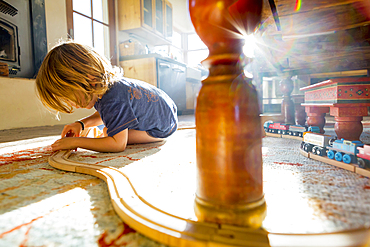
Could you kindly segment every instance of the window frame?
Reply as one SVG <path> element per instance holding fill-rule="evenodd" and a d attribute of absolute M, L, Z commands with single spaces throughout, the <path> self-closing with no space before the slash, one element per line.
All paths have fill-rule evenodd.
<path fill-rule="evenodd" d="M 183 50 L 184 56 L 184 60 L 186 64 L 189 64 L 189 58 L 188 53 L 191 52 L 203 51 L 207 50 L 209 53 L 209 51 L 208 47 L 201 48 L 195 49 L 189 49 L 189 36 L 192 35 L 196 34 L 196 35 L 198 34 L 194 31 L 195 32 L 184 33 L 183 41 L 183 45 L 184 49 Z"/>
<path fill-rule="evenodd" d="M 93 18 L 85 15 L 79 12 L 73 10 L 73 0 L 66 0 L 67 28 L 67 32 L 70 38 L 74 38 L 73 15 L 74 11 L 75 12 L 84 17 L 90 19 L 93 23 L 93 21 L 97 22 L 106 26 L 108 26 L 109 30 L 109 46 L 110 56 L 109 60 L 111 61 L 112 65 L 118 65 L 117 50 L 116 40 L 117 35 L 116 26 L 115 1 L 116 0 L 107 0 L 108 6 L 108 24 L 104 23 L 103 22 Z M 94 31 L 92 27 L 92 40 L 94 41 L 93 36 L 94 38 Z M 91 13 L 92 11 L 92 4 L 93 0 L 90 0 L 91 4 Z"/>

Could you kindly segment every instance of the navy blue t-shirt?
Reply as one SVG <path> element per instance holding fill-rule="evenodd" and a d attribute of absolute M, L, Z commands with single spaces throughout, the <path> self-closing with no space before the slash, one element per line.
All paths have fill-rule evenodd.
<path fill-rule="evenodd" d="M 146 131 L 150 135 L 157 138 L 165 138 L 172 134 L 177 128 L 178 119 L 177 118 L 177 107 L 171 98 L 163 91 L 145 82 L 127 78 L 123 78 L 119 81 L 115 82 L 103 96 L 101 99 L 98 99 L 94 106 L 99 113 L 107 129 L 108 136 L 112 136 L 126 129 L 132 129 Z"/>

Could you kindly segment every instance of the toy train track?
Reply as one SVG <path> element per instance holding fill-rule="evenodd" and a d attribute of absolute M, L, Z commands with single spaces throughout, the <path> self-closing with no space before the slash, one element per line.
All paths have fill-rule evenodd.
<path fill-rule="evenodd" d="M 106 182 L 113 207 L 120 218 L 128 224 L 134 229 L 150 238 L 162 243 L 173 246 L 197 246 L 201 247 L 214 246 L 283 246 L 287 247 L 312 246 L 316 246 L 320 243 L 321 247 L 348 246 L 364 246 L 370 238 L 370 230 L 366 227 L 346 231 L 306 234 L 275 233 L 267 231 L 263 229 L 254 229 L 246 227 L 223 224 L 204 222 L 194 219 L 179 217 L 154 206 L 142 197 L 128 175 L 120 169 L 112 167 L 94 164 L 90 164 L 69 160 L 72 150 L 63 150 L 55 153 L 48 160 L 50 165 L 58 169 L 95 176 Z"/>

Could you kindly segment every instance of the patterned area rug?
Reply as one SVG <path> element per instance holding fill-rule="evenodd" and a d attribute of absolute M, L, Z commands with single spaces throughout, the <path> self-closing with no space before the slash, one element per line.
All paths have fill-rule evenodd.
<path fill-rule="evenodd" d="M 47 160 L 52 153 L 49 146 L 57 137 L 49 137 L 8 143 L 4 149 L 0 143 L 0 246 L 154 246 L 165 246 L 146 237 L 132 229 L 118 217 L 112 207 L 106 185 L 103 181 L 92 176 L 58 170 L 48 165 Z M 264 137 L 263 142 L 263 150 L 264 190 L 267 203 L 267 216 L 262 227 L 271 232 L 294 233 L 311 233 L 341 231 L 370 225 L 370 183 L 369 178 L 307 158 L 299 154 L 300 141 L 282 138 Z M 178 130 L 167 142 L 141 145 L 131 145 L 124 152 L 115 154 L 90 152 L 85 150 L 79 150 L 71 156 L 72 160 L 93 164 L 121 167 L 138 164 L 146 157 L 155 155 L 159 152 L 167 150 L 168 146 L 178 145 L 184 153 L 194 154 L 195 130 Z M 173 160 L 174 164 L 194 168 L 196 162 Z M 361 138 L 368 141 L 370 131 L 365 130 Z M 189 182 L 187 186 L 194 186 Z"/>
<path fill-rule="evenodd" d="M 123 222 L 116 214 L 111 204 L 106 185 L 101 179 L 91 176 L 62 171 L 49 166 L 47 160 L 52 153 L 48 146 L 41 147 L 2 154 L 0 160 L 0 246 L 163 246 L 138 233 Z M 109 154 L 97 153 L 81 150 L 73 158 L 88 163 L 116 163 L 128 164 L 160 150 L 159 147 L 164 143 L 142 145 L 130 145 L 125 152 L 118 154 Z"/>

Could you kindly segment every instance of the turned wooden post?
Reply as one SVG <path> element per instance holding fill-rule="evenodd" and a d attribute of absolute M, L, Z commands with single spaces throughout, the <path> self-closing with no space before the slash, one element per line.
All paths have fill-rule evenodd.
<path fill-rule="evenodd" d="M 325 117 L 326 113 L 328 113 L 330 109 L 329 107 L 325 107 L 309 106 L 305 106 L 305 110 L 307 115 L 307 125 L 310 126 L 315 126 L 319 127 L 320 131 L 320 133 L 324 134 L 325 133 L 324 128 L 326 121 Z"/>
<path fill-rule="evenodd" d="M 281 113 L 284 119 L 284 123 L 289 124 L 295 124 L 295 118 L 294 103 L 291 98 L 291 94 L 294 88 L 294 85 L 292 80 L 290 76 L 287 76 L 286 78 L 281 81 L 280 82 L 280 89 L 283 94 L 283 98 L 281 106 Z"/>
<path fill-rule="evenodd" d="M 304 95 L 292 95 L 293 100 L 294 104 L 295 112 L 295 123 L 298 125 L 305 125 L 306 123 L 306 116 L 305 107 L 300 104 L 304 103 Z"/>
<path fill-rule="evenodd" d="M 189 7 L 191 18 L 197 33 L 209 49 L 209 57 L 201 63 L 211 71 L 208 78 L 202 81 L 202 85 L 197 99 L 196 118 L 197 186 L 195 205 L 195 212 L 199 220 L 213 222 L 256 227 L 260 227 L 265 216 L 266 207 L 262 187 L 262 156 L 261 151 L 262 141 L 262 135 L 257 93 L 250 80 L 247 80 L 243 73 L 242 62 L 242 48 L 244 44 L 240 30 L 242 29 L 247 33 L 251 33 L 259 22 L 262 8 L 262 0 L 221 0 L 217 1 L 205 0 L 189 0 Z"/>
<path fill-rule="evenodd" d="M 363 126 L 361 121 L 363 120 L 363 116 L 368 116 L 368 110 L 367 106 L 357 106 L 353 105 L 352 107 L 338 107 L 334 106 L 330 107 L 330 115 L 335 116 L 335 122 L 334 129 L 337 135 L 338 139 L 342 138 L 348 140 L 359 140 L 363 130 Z"/>

